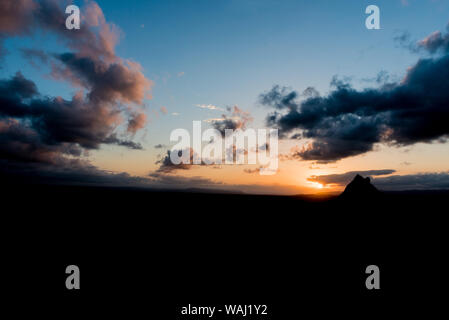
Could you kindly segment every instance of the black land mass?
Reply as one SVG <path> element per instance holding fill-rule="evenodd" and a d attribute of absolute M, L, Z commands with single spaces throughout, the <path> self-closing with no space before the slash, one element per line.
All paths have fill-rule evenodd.
<path fill-rule="evenodd" d="M 357 301 L 359 307 L 364 305 L 359 296 L 368 296 L 368 308 L 372 309 L 373 295 L 394 297 L 395 306 L 401 306 L 395 297 L 407 295 L 409 305 L 424 292 L 432 293 L 435 285 L 444 287 L 441 276 L 447 268 L 442 238 L 446 233 L 444 219 L 449 191 L 382 192 L 375 189 L 366 178 L 356 177 L 341 195 L 309 195 L 279 196 L 205 192 L 197 189 L 168 191 L 133 188 L 117 188 L 53 185 L 3 185 L 1 192 L 3 207 L 2 213 L 4 233 L 3 252 L 3 267 L 7 268 L 2 284 L 3 288 L 11 288 L 10 295 L 20 296 L 37 290 L 39 297 L 48 301 L 68 296 L 70 309 L 75 293 L 67 292 L 64 286 L 64 267 L 70 264 L 79 264 L 82 271 L 82 301 L 97 306 L 100 297 L 108 309 L 111 304 L 122 305 L 126 302 L 154 303 L 154 312 L 164 315 L 171 303 L 199 301 L 236 302 L 255 300 L 277 306 L 276 320 L 296 314 L 300 298 L 302 307 L 324 314 L 342 306 L 342 301 Z M 371 264 L 379 265 L 382 271 L 382 290 L 378 293 L 366 292 L 364 268 Z M 37 275 L 30 286 L 29 272 Z M 322 308 L 322 301 L 329 301 L 329 308 Z"/>

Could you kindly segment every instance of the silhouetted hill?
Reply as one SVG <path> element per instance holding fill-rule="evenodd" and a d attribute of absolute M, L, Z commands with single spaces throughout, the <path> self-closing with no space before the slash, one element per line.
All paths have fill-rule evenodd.
<path fill-rule="evenodd" d="M 352 199 L 357 200 L 370 198 L 379 197 L 381 192 L 374 187 L 371 183 L 369 177 L 364 178 L 358 174 L 354 178 L 346 187 L 344 191 L 340 196 L 341 199 Z"/>
<path fill-rule="evenodd" d="M 242 293 L 241 302 L 248 295 L 261 299 L 289 299 L 281 284 L 288 283 L 297 288 L 305 288 L 317 297 L 337 287 L 332 296 L 341 295 L 340 288 L 347 287 L 356 292 L 365 285 L 364 268 L 374 261 L 382 266 L 402 255 L 396 274 L 404 276 L 389 282 L 389 292 L 411 286 L 415 289 L 421 284 L 409 281 L 416 269 L 410 269 L 409 274 L 402 274 L 404 261 L 415 261 L 418 255 L 425 266 L 440 265 L 434 258 L 445 258 L 437 244 L 447 243 L 438 238 L 447 234 L 445 209 L 447 205 L 447 193 L 428 193 L 424 196 L 379 192 L 370 184 L 370 180 L 357 176 L 345 191 L 350 200 L 338 201 L 333 197 L 309 195 L 297 196 L 280 196 L 187 192 L 130 188 L 117 188 L 51 185 L 1 185 L 2 207 L 2 225 L 7 229 L 6 238 L 10 240 L 5 250 L 10 251 L 4 264 L 10 263 L 10 271 L 20 275 L 9 278 L 21 295 L 29 285 L 29 278 L 21 276 L 29 271 L 30 265 L 38 269 L 40 276 L 33 280 L 37 289 L 55 290 L 65 283 L 64 267 L 73 263 L 81 265 L 85 287 L 94 292 L 112 292 L 117 299 L 119 292 L 135 292 L 135 285 L 145 288 L 154 287 L 167 299 L 192 299 L 192 288 L 199 288 L 193 298 L 208 300 L 201 293 L 223 294 L 223 300 L 235 295 L 236 288 Z M 441 282 L 439 273 L 432 273 L 428 266 L 425 273 L 435 275 L 434 279 L 425 278 L 424 284 Z M 109 280 L 118 278 L 117 274 L 127 278 L 118 284 Z M 325 277 L 329 272 L 329 265 L 338 276 Z M 314 278 L 298 276 L 298 270 L 303 274 L 315 274 Z M 149 271 L 154 277 L 142 277 L 142 272 Z M 389 263 L 386 270 L 391 274 L 394 264 Z M 375 196 L 371 198 L 371 194 L 382 194 L 380 202 Z M 426 230 L 432 230 L 430 235 L 422 236 Z M 427 257 L 434 251 L 433 260 Z M 266 277 L 273 273 L 277 277 Z"/>

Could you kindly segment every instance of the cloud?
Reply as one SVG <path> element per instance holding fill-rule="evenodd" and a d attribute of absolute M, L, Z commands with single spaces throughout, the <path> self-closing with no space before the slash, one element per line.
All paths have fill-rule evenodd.
<path fill-rule="evenodd" d="M 154 186 L 162 186 L 172 188 L 182 188 L 182 186 L 188 186 L 188 188 L 196 187 L 197 188 L 206 188 L 223 186 L 224 184 L 221 182 L 212 180 L 212 179 L 197 176 L 193 177 L 186 177 L 174 175 L 167 175 L 163 173 L 157 172 L 153 172 L 148 175 L 156 185 Z"/>
<path fill-rule="evenodd" d="M 427 173 L 404 175 L 395 175 L 387 177 L 373 179 L 372 183 L 377 187 L 382 190 L 388 191 L 399 190 L 449 190 L 449 172 L 441 172 L 439 173 Z"/>
<path fill-rule="evenodd" d="M 14 119 L 0 119 L 0 159 L 12 162 L 19 162 L 23 164 L 32 163 L 57 164 L 62 162 L 65 156 L 81 156 L 82 150 L 79 146 L 68 143 L 46 143 L 40 135 L 32 128 L 24 126 L 18 121 Z"/>
<path fill-rule="evenodd" d="M 13 78 L 0 81 L 0 117 L 8 121 L 17 120 L 15 125 L 23 127 L 23 130 L 32 130 L 42 143 L 50 145 L 56 145 L 62 143 L 72 143 L 88 149 L 97 149 L 101 143 L 114 142 L 109 138 L 113 133 L 113 128 L 122 122 L 118 109 L 114 108 L 107 104 L 101 103 L 94 104 L 80 93 L 76 94 L 70 101 L 59 97 L 52 98 L 40 96 L 33 81 L 25 78 L 18 72 Z"/>
<path fill-rule="evenodd" d="M 279 172 L 279 169 L 273 170 L 271 169 L 267 166 L 260 166 L 257 168 L 252 169 L 250 168 L 246 168 L 242 171 L 248 174 L 253 174 L 260 173 L 263 169 L 268 170 L 270 170 L 274 172 Z"/>
<path fill-rule="evenodd" d="M 440 50 L 446 53 L 449 51 L 449 33 L 443 34 L 439 31 L 436 31 L 431 34 L 417 43 L 418 48 L 421 48 L 426 50 L 431 53 L 435 53 Z"/>
<path fill-rule="evenodd" d="M 154 163 L 159 165 L 159 168 L 154 172 L 168 174 L 173 173 L 179 170 L 188 170 L 202 166 L 214 167 L 213 163 L 207 163 L 201 159 L 201 163 L 195 164 L 194 161 L 195 156 L 199 156 L 198 153 L 193 150 L 192 148 L 182 150 L 167 150 L 166 154 Z M 174 164 L 171 160 L 171 156 L 172 152 L 178 153 L 178 156 L 181 157 L 183 153 L 189 152 L 189 159 L 188 163 L 184 163 Z M 242 154 L 247 154 L 247 150 L 236 150 L 235 146 L 228 149 L 228 157 L 235 156 L 238 152 Z M 160 149 L 165 148 L 165 145 L 160 144 L 155 146 L 155 148 Z M 221 160 L 223 163 L 226 159 L 223 157 Z M 211 161 L 218 159 L 210 159 Z"/>
<path fill-rule="evenodd" d="M 379 85 L 388 83 L 390 79 L 390 76 L 387 71 L 383 70 L 376 75 L 376 76 L 372 78 L 366 78 L 360 79 L 364 82 L 373 82 L 379 84 Z"/>
<path fill-rule="evenodd" d="M 214 110 L 218 110 L 223 111 L 223 109 L 218 107 L 214 105 L 208 104 L 197 104 L 196 106 L 202 109 Z"/>
<path fill-rule="evenodd" d="M 331 185 L 344 186 L 351 182 L 354 177 L 358 174 L 362 176 L 378 176 L 387 175 L 391 174 L 395 172 L 395 170 L 389 169 L 382 170 L 376 170 L 358 171 L 354 171 L 346 172 L 341 174 L 319 175 L 313 175 L 306 179 L 311 182 L 315 182 L 319 183 L 323 185 Z"/>
<path fill-rule="evenodd" d="M 142 73 L 139 65 L 131 61 L 122 61 L 109 64 L 101 60 L 97 60 L 90 57 L 81 56 L 75 53 L 66 53 L 58 55 L 53 55 L 60 64 L 54 64 L 52 74 L 55 78 L 66 79 L 67 75 L 71 75 L 69 79 L 73 81 L 75 85 L 80 85 L 89 90 L 89 99 L 93 102 L 113 102 L 142 104 L 146 94 L 151 89 L 151 82 Z"/>
<path fill-rule="evenodd" d="M 410 32 L 406 31 L 397 31 L 396 34 L 393 39 L 397 43 L 399 47 L 407 49 L 414 53 L 415 53 L 419 50 L 418 49 L 416 45 L 416 41 L 412 41 Z"/>
<path fill-rule="evenodd" d="M 247 128 L 246 127 L 253 119 L 249 112 L 244 111 L 237 106 L 231 107 L 233 108 L 228 107 L 227 110 L 230 115 L 223 114 L 221 118 L 216 119 L 212 119 L 206 120 L 212 123 L 212 127 L 216 129 L 225 137 L 225 130 L 228 129 L 236 130 L 239 129 L 243 130 Z"/>
<path fill-rule="evenodd" d="M 258 173 L 260 172 L 260 168 L 250 169 L 251 168 L 246 168 L 242 171 L 249 174 Z"/>
<path fill-rule="evenodd" d="M 208 123 L 212 123 L 220 121 L 223 121 L 227 118 L 219 117 L 221 118 L 211 118 L 203 120 L 203 121 Z"/>
<path fill-rule="evenodd" d="M 427 52 L 431 54 L 441 53 L 445 54 L 449 53 L 449 24 L 446 28 L 445 34 L 438 30 L 433 32 L 423 39 L 416 41 L 412 40 L 409 32 L 402 32 L 397 35 L 394 39 L 400 46 L 405 48 L 409 50 L 414 53 L 421 51 Z"/>
<path fill-rule="evenodd" d="M 41 49 L 25 48 L 21 50 L 24 57 L 32 63 L 47 64 L 51 67 L 51 75 L 55 80 L 67 81 L 79 90 L 69 99 L 41 95 L 35 83 L 18 72 L 12 77 L 0 80 L 0 160 L 8 163 L 8 168 L 13 168 L 16 173 L 20 169 L 26 172 L 28 167 L 35 171 L 40 167 L 49 174 L 49 164 L 66 171 L 75 160 L 78 167 L 85 166 L 84 172 L 90 172 L 93 167 L 86 161 L 79 158 L 87 154 L 87 150 L 100 148 L 100 144 L 113 144 L 137 150 L 143 149 L 141 144 L 132 141 L 128 138 L 146 125 L 146 115 L 142 107 L 144 99 L 149 97 L 152 82 L 143 75 L 140 65 L 133 61 L 123 59 L 114 52 L 120 35 L 119 29 L 114 25 L 107 22 L 100 7 L 94 1 L 86 1 L 82 11 L 82 28 L 75 32 L 65 29 L 65 5 L 72 1 L 38 0 L 3 0 L 0 5 L 0 41 L 7 37 L 22 35 L 32 35 L 40 31 L 54 35 L 68 48 L 67 52 L 60 54 L 48 53 Z M 118 129 L 123 124 L 126 129 L 122 133 Z"/>
<path fill-rule="evenodd" d="M 370 176 L 373 184 L 380 189 L 385 191 L 416 190 L 426 190 L 449 189 L 449 172 L 433 173 L 423 173 L 404 175 L 390 175 L 397 171 L 390 169 L 386 169 L 382 170 L 353 171 L 340 174 L 320 175 L 314 175 L 306 179 L 311 182 L 316 182 L 325 185 L 345 186 L 358 174 L 364 176 Z M 386 177 L 378 177 L 386 175 L 389 175 Z"/>
<path fill-rule="evenodd" d="M 117 138 L 115 134 L 113 134 L 107 138 L 103 143 L 111 144 L 115 144 L 117 145 L 126 147 L 130 149 L 139 150 L 143 150 L 142 144 L 134 142 L 130 140 L 122 139 Z"/>
<path fill-rule="evenodd" d="M 27 164 L 26 166 L 19 162 L 11 162 L 0 159 L 0 175 L 3 183 L 17 184 L 22 183 L 53 184 L 76 185 L 109 186 L 146 186 L 150 188 L 149 179 L 133 176 L 123 172 L 117 173 L 101 170 L 84 160 L 76 159 L 65 159 L 56 165 L 52 164 L 34 163 Z"/>
<path fill-rule="evenodd" d="M 8 37 L 33 34 L 38 30 L 44 30 L 52 33 L 58 36 L 68 47 L 84 56 L 94 57 L 109 62 L 116 60 L 117 58 L 114 52 L 114 48 L 118 41 L 120 33 L 119 29 L 113 24 L 107 23 L 102 11 L 96 2 L 92 1 L 86 1 L 86 5 L 81 9 L 82 17 L 82 28 L 73 32 L 65 27 L 65 20 L 67 16 L 65 13 L 65 7 L 73 2 L 68 0 L 56 1 L 58 0 L 2 0 L 0 4 L 0 40 Z"/>
<path fill-rule="evenodd" d="M 42 50 L 36 49 L 24 48 L 22 49 L 21 50 L 22 54 L 33 66 L 39 68 L 40 64 L 44 64 L 44 65 L 48 64 L 49 60 L 49 56 Z M 35 61 L 38 60 L 38 62 Z"/>
<path fill-rule="evenodd" d="M 0 57 L 6 53 L 6 52 L 2 45 L 3 40 L 7 37 L 27 34 L 31 32 L 32 28 L 32 12 L 36 10 L 37 6 L 36 2 L 32 0 L 2 0 L 0 3 Z"/>
<path fill-rule="evenodd" d="M 166 148 L 166 146 L 162 144 L 158 144 L 153 147 L 156 149 L 161 149 Z"/>
<path fill-rule="evenodd" d="M 171 173 L 178 170 L 188 170 L 192 169 L 194 165 L 193 162 L 194 152 L 192 148 L 190 148 L 190 150 L 187 149 L 182 151 L 181 150 L 177 151 L 167 150 L 167 154 L 161 159 L 155 162 L 157 163 L 154 164 L 158 164 L 160 165 L 158 169 L 157 168 L 156 173 Z M 186 163 L 174 164 L 171 160 L 171 152 L 177 152 L 180 157 L 182 152 L 187 152 L 188 150 L 190 153 L 189 163 L 185 164 Z"/>
<path fill-rule="evenodd" d="M 130 117 L 128 121 L 128 124 L 127 131 L 133 134 L 134 134 L 140 129 L 144 127 L 147 122 L 147 118 L 146 114 L 142 113 L 139 113 L 135 112 Z"/>
<path fill-rule="evenodd" d="M 333 90 L 326 96 L 315 95 L 299 101 L 300 94 L 296 91 L 275 86 L 269 91 L 261 95 L 260 100 L 261 104 L 276 109 L 268 115 L 266 120 L 269 125 L 279 128 L 281 137 L 286 138 L 290 133 L 300 130 L 304 139 L 310 139 L 310 142 L 297 151 L 296 156 L 303 160 L 315 160 L 321 162 L 330 162 L 372 151 L 376 143 L 400 146 L 410 145 L 420 142 L 444 142 L 449 134 L 449 110 L 446 105 L 449 100 L 449 53 L 441 56 L 419 59 L 416 64 L 408 69 L 405 76 L 400 82 L 386 83 L 377 88 L 369 88 L 362 90 L 356 90 L 347 83 L 334 78 L 331 84 Z"/>

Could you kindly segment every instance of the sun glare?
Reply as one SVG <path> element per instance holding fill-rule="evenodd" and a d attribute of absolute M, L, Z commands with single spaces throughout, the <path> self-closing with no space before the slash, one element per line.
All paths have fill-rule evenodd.
<path fill-rule="evenodd" d="M 318 189 L 322 189 L 323 187 L 324 186 L 320 183 L 316 182 L 311 182 L 311 186 L 314 188 Z"/>

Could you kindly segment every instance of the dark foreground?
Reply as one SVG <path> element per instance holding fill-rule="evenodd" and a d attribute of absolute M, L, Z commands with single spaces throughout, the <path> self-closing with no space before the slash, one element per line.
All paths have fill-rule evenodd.
<path fill-rule="evenodd" d="M 426 192 L 383 194 L 379 197 L 346 199 L 337 198 L 261 196 L 188 192 L 170 192 L 133 189 L 49 186 L 9 186 L 2 191 L 2 290 L 7 293 L 7 307 L 14 309 L 15 314 L 54 314 L 60 319 L 75 315 L 104 318 L 114 315 L 127 319 L 143 318 L 156 319 L 208 319 L 206 315 L 191 317 L 181 316 L 180 307 L 189 305 L 264 304 L 268 306 L 269 316 L 245 317 L 251 319 L 298 319 L 310 312 L 317 318 L 340 316 L 361 319 L 374 316 L 391 316 L 424 311 L 423 315 L 436 310 L 435 306 L 446 301 L 448 265 L 447 261 L 447 192 Z M 81 274 L 81 290 L 67 290 L 65 286 L 65 267 L 72 264 L 79 266 Z M 381 290 L 367 290 L 365 286 L 365 267 L 373 264 L 380 268 Z M 217 315 L 213 319 L 246 319 L 242 317 Z M 431 301 L 435 307 L 427 308 L 425 301 Z"/>

